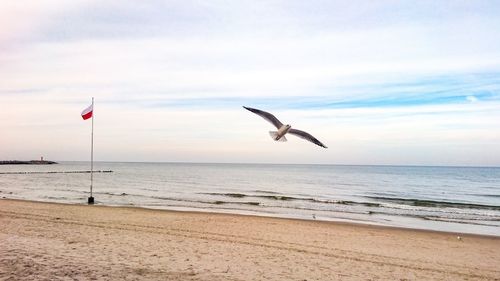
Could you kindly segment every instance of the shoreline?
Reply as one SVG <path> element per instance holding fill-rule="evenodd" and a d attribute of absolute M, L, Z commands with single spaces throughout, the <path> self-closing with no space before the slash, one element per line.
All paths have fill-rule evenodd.
<path fill-rule="evenodd" d="M 95 206 L 10 199 L 1 199 L 0 204 L 0 240 L 7 243 L 0 243 L 0 279 L 50 279 L 65 278 L 109 280 L 137 279 L 160 280 L 346 280 L 373 279 L 446 280 L 491 280 L 500 279 L 500 271 L 497 265 L 500 260 L 500 237 L 470 234 L 449 233 L 436 231 L 338 222 L 294 219 L 218 213 L 175 211 L 123 206 Z"/>
<path fill-rule="evenodd" d="M 394 225 L 389 225 L 374 221 L 338 218 L 322 219 L 312 219 L 300 216 L 267 213 L 248 210 L 226 209 L 217 209 L 211 210 L 202 208 L 190 207 L 178 207 L 174 206 L 170 208 L 153 207 L 132 205 L 99 204 L 92 205 L 96 207 L 111 208 L 137 209 L 164 212 L 172 212 L 196 214 L 220 215 L 265 218 L 286 220 L 309 221 L 321 223 L 326 223 L 352 225 L 361 227 L 386 228 L 398 230 L 419 231 L 433 233 L 440 233 L 452 235 L 469 236 L 500 238 L 500 233 L 496 234 L 491 234 L 477 233 L 462 231 L 456 231 L 433 229 L 422 227 Z M 86 203 L 55 202 L 51 201 L 40 201 L 27 199 L 1 198 L 0 196 L 0 201 L 3 200 L 22 201 L 27 202 L 58 205 L 59 204 L 71 206 L 86 206 Z"/>
<path fill-rule="evenodd" d="M 336 225 L 341 225 L 364 228 L 362 227 L 370 228 L 387 229 L 407 231 L 412 231 L 428 233 L 438 233 L 450 235 L 459 235 L 463 237 L 467 236 L 472 237 L 478 237 L 500 239 L 500 235 L 495 235 L 460 232 L 438 230 L 419 228 L 385 225 L 368 221 L 364 222 L 356 221 L 350 221 L 346 219 L 340 220 L 333 220 L 311 219 L 296 217 L 274 216 L 271 214 L 261 213 L 263 214 L 251 214 L 256 212 L 249 212 L 248 214 L 232 212 L 230 208 L 227 212 L 221 212 L 199 209 L 201 210 L 188 210 L 156 208 L 152 208 L 139 206 L 127 206 L 113 205 L 95 204 L 94 207 L 125 209 L 138 209 L 147 211 L 173 213 L 184 213 L 196 215 L 227 216 L 242 217 L 263 218 L 294 221 L 309 222 L 313 222 Z M 26 202 L 39 203 L 71 205 L 84 206 L 89 205 L 84 203 L 79 204 L 52 202 L 18 199 L 0 199 L 1 200 L 26 201 Z"/>
<path fill-rule="evenodd" d="M 322 223 L 340 224 L 356 226 L 357 227 L 382 228 L 387 228 L 397 230 L 419 231 L 433 233 L 440 233 L 452 235 L 486 237 L 496 238 L 500 239 L 500 232 L 498 235 L 457 231 L 412 227 L 408 226 L 390 225 L 375 222 L 375 221 L 338 218 L 324 219 L 310 219 L 305 217 L 299 216 L 276 215 L 265 212 L 261 213 L 249 210 L 236 210 L 234 209 L 214 210 L 192 207 L 157 208 L 153 207 L 132 205 L 119 205 L 95 204 L 94 207 L 111 208 L 137 209 L 164 212 L 173 212 L 195 214 L 220 215 L 263 218 L 287 220 L 294 220 L 308 222 L 308 221 Z M 0 202 L 4 200 L 27 202 L 46 204 L 64 205 L 87 206 L 87 203 L 71 203 L 61 202 L 41 201 L 26 199 L 19 199 L 7 198 L 0 198 Z"/>

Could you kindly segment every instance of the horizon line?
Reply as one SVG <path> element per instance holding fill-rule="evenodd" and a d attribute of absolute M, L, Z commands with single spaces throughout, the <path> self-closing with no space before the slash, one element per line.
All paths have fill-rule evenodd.
<path fill-rule="evenodd" d="M 496 166 L 492 165 L 436 165 L 414 164 L 353 164 L 331 163 L 277 163 L 255 162 L 207 162 L 185 161 L 122 161 L 94 160 L 94 162 L 107 163 L 133 163 L 156 164 L 211 164 L 218 165 L 216 164 L 251 165 L 305 165 L 328 166 L 369 166 L 392 167 L 427 167 L 432 168 L 432 167 L 469 168 L 500 168 L 500 165 Z M 87 160 L 57 160 L 54 162 L 86 162 L 91 163 Z"/>

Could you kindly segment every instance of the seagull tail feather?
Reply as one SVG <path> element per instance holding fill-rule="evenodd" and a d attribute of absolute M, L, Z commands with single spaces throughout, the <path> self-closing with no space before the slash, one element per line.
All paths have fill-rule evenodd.
<path fill-rule="evenodd" d="M 280 137 L 282 138 L 277 139 L 278 135 L 277 131 L 269 131 L 269 134 L 273 140 L 281 142 L 286 142 L 287 140 L 285 136 Z"/>

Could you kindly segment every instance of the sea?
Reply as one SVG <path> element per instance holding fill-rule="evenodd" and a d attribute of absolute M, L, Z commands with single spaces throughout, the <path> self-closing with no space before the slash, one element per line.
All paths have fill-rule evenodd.
<path fill-rule="evenodd" d="M 329 221 L 341 221 L 419 229 L 500 236 L 500 168 L 486 167 L 373 166 L 245 164 L 163 163 L 140 163 L 94 162 L 94 170 L 113 172 L 93 173 L 93 196 L 97 205 L 125 206 L 184 211 L 217 212 L 250 215 Z M 0 165 L 0 198 L 21 199 L 76 204 L 87 204 L 90 187 L 90 173 L 74 173 L 91 170 L 88 162 L 62 162 L 54 165 Z"/>

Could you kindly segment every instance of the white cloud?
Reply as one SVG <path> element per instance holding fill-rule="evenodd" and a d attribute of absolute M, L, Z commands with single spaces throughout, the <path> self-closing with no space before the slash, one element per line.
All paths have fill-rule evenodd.
<path fill-rule="evenodd" d="M 0 5 L 0 46 L 5 47 L 20 40 L 31 41 L 36 38 L 39 38 L 38 33 L 43 32 L 50 24 L 53 17 L 58 17 L 71 10 L 80 8 L 83 5 L 91 5 L 95 1 L 86 1 L 78 0 L 74 1 L 54 0 L 39 0 L 35 1 L 29 0 L 18 0 L 14 1 L 3 1 Z"/>
<path fill-rule="evenodd" d="M 474 96 L 467 96 L 466 99 L 467 101 L 472 102 L 477 102 L 478 100 L 478 98 Z"/>
<path fill-rule="evenodd" d="M 500 55 L 495 57 L 479 54 L 463 57 L 443 56 L 439 53 L 422 55 L 417 48 L 405 46 L 414 44 L 405 40 L 404 46 L 397 42 L 371 43 L 381 34 L 369 32 L 364 36 L 344 34 L 304 38 L 262 38 L 258 40 L 226 38 L 177 40 L 173 39 L 93 40 L 34 44 L 26 50 L 0 56 L 6 62 L 0 68 L 2 84 L 3 89 L 44 88 L 64 88 L 73 91 L 92 89 L 105 93 L 118 92 L 140 92 L 142 97 L 147 93 L 160 92 L 164 95 L 171 93 L 175 96 L 225 96 L 229 95 L 258 96 L 281 95 L 288 96 L 309 94 L 318 88 L 331 87 L 348 83 L 362 84 L 371 80 L 396 80 L 413 75 L 460 72 L 493 69 L 499 62 Z M 392 44 L 394 49 L 404 49 L 397 55 L 389 53 L 377 53 L 377 49 L 383 50 L 385 44 Z M 388 33 L 398 34 L 396 30 Z"/>
<path fill-rule="evenodd" d="M 209 108 L 189 103 L 200 99 L 241 98 L 252 100 L 271 97 L 284 103 L 296 97 L 333 100 L 372 100 L 380 96 L 397 98 L 407 95 L 418 97 L 434 90 L 454 92 L 454 85 L 432 81 L 421 84 L 389 88 L 383 86 L 442 75 L 462 77 L 464 73 L 496 72 L 500 63 L 500 37 L 496 36 L 499 21 L 488 12 L 469 15 L 466 8 L 436 11 L 431 18 L 423 13 L 392 17 L 386 3 L 369 5 L 363 10 L 346 3 L 316 2 L 304 8 L 300 2 L 238 3 L 223 7 L 214 1 L 203 6 L 192 3 L 175 2 L 165 17 L 162 12 L 167 8 L 142 4 L 136 11 L 130 3 L 112 2 L 112 10 L 104 4 L 53 1 L 8 3 L 0 9 L 0 25 L 13 27 L 0 29 L 0 43 L 15 43 L 17 47 L 0 52 L 0 101 L 2 105 L 0 130 L 5 133 L 0 140 L 0 156 L 10 158 L 37 158 L 41 153 L 56 160 L 87 159 L 88 123 L 81 121 L 79 114 L 92 97 L 96 96 L 96 158 L 102 160 L 156 161 L 209 161 L 276 162 L 276 158 L 288 162 L 306 162 L 366 164 L 498 164 L 499 152 L 495 145 L 499 140 L 500 106 L 496 100 L 477 102 L 480 96 L 472 92 L 465 99 L 471 103 L 420 106 L 366 107 L 313 110 L 280 110 L 277 114 L 298 128 L 310 131 L 329 146 L 328 150 L 319 149 L 302 140 L 291 138 L 287 144 L 273 144 L 266 132 L 271 128 L 263 121 L 240 108 L 230 108 L 211 103 Z M 186 107 L 152 107 L 155 103 L 184 102 Z M 334 17 L 328 11 L 334 10 L 331 5 L 340 7 Z M 419 3 L 417 11 L 427 11 L 426 5 Z M 498 97 L 498 86 L 488 90 Z M 188 16 L 191 10 L 197 16 L 195 20 Z M 413 12 L 398 5 L 400 11 Z M 362 17 L 367 20 L 354 22 Z"/>

